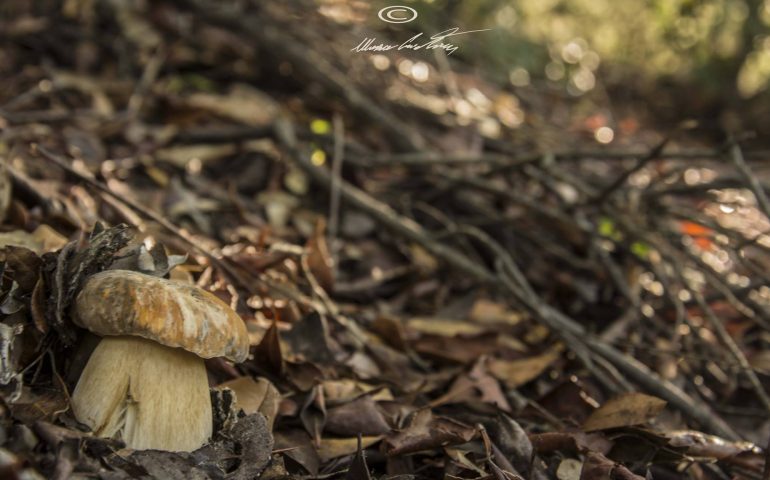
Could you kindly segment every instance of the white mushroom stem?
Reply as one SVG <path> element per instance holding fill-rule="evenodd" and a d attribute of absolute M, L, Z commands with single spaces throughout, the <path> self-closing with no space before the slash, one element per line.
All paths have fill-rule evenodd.
<path fill-rule="evenodd" d="M 92 354 L 72 395 L 71 402 L 74 415 L 81 422 L 89 426 L 96 435 L 121 439 L 132 449 L 155 449 L 173 451 L 192 451 L 204 445 L 212 434 L 212 412 L 207 377 L 203 359 L 182 349 L 172 348 L 139 337 L 115 336 L 103 338 Z"/>

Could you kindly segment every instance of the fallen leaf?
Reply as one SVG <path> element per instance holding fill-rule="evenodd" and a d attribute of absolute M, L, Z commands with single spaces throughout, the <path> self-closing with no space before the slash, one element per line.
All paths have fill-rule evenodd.
<path fill-rule="evenodd" d="M 423 334 L 435 335 L 453 337 L 459 335 L 476 335 L 484 333 L 487 329 L 476 324 L 459 320 L 438 318 L 416 317 L 410 319 L 406 322 L 406 326 L 409 330 L 413 330 Z"/>
<path fill-rule="evenodd" d="M 711 435 L 696 431 L 675 431 L 666 433 L 664 437 L 668 437 L 670 447 L 683 448 L 686 454 L 691 457 L 713 459 L 744 468 L 759 473 L 764 468 L 765 455 L 759 447 L 750 442 L 738 441 L 730 441 Z"/>
<path fill-rule="evenodd" d="M 47 225 L 40 225 L 31 233 L 21 230 L 0 233 L 0 247 L 11 246 L 23 247 L 33 251 L 39 255 L 48 252 L 57 250 L 61 248 L 67 243 L 67 239 Z"/>
<path fill-rule="evenodd" d="M 497 324 L 513 326 L 519 324 L 525 318 L 525 314 L 508 310 L 506 306 L 502 304 L 493 302 L 489 300 L 481 299 L 474 303 L 469 314 L 469 319 L 475 323 L 488 324 Z"/>
<path fill-rule="evenodd" d="M 277 322 L 273 322 L 266 332 L 261 341 L 253 350 L 254 362 L 260 369 L 276 375 L 282 375 L 284 370 L 284 364 L 277 324 Z"/>
<path fill-rule="evenodd" d="M 5 219 L 12 200 L 12 182 L 5 162 L 4 160 L 0 162 L 0 223 L 2 223 Z"/>
<path fill-rule="evenodd" d="M 449 403 L 478 402 L 493 405 L 503 411 L 507 412 L 511 412 L 511 408 L 496 378 L 493 377 L 486 371 L 484 358 L 481 358 L 468 373 L 459 375 L 452 384 L 446 394 L 430 403 L 433 407 Z"/>
<path fill-rule="evenodd" d="M 382 435 L 390 431 L 390 427 L 374 401 L 370 396 L 366 395 L 354 400 L 340 405 L 336 407 L 328 409 L 324 431 L 338 435 L 343 436 L 365 435 L 370 436 Z"/>
<path fill-rule="evenodd" d="M 476 436 L 478 430 L 453 419 L 434 415 L 430 409 L 424 409 L 416 412 L 409 417 L 407 426 L 403 429 L 388 436 L 385 440 L 385 450 L 388 455 L 400 455 L 438 448 L 468 442 Z"/>
<path fill-rule="evenodd" d="M 321 433 L 325 425 L 327 413 L 322 388 L 316 384 L 308 394 L 304 403 L 300 411 L 300 419 L 307 432 L 312 436 L 315 446 L 319 446 L 321 441 Z"/>
<path fill-rule="evenodd" d="M 235 394 L 235 405 L 240 408 L 248 415 L 253 414 L 258 412 L 263 414 L 266 418 L 269 430 L 272 430 L 273 424 L 277 414 L 281 396 L 275 386 L 268 380 L 264 378 L 259 378 L 255 380 L 251 377 L 247 376 L 243 376 L 220 384 L 217 388 L 230 388 Z"/>
<path fill-rule="evenodd" d="M 284 455 L 300 466 L 312 475 L 317 475 L 320 465 L 322 461 L 317 450 L 313 445 L 311 439 L 305 431 L 296 429 L 290 430 L 281 430 L 275 433 L 275 448 Z"/>
<path fill-rule="evenodd" d="M 561 356 L 561 348 L 554 348 L 542 354 L 532 357 L 515 360 L 506 360 L 493 358 L 489 359 L 488 368 L 491 373 L 498 379 L 503 382 L 510 388 L 515 388 L 525 384 L 537 378 Z"/>
<path fill-rule="evenodd" d="M 601 454 L 593 452 L 588 452 L 581 471 L 580 480 L 645 480 L 645 477 L 640 476 L 633 473 L 625 467 L 612 461 Z"/>
<path fill-rule="evenodd" d="M 581 475 L 582 466 L 582 462 L 576 459 L 566 458 L 561 461 L 556 471 L 556 475 L 559 480 L 579 480 Z"/>
<path fill-rule="evenodd" d="M 328 403 L 338 404 L 348 402 L 366 393 L 371 393 L 371 398 L 376 401 L 386 401 L 393 400 L 393 395 L 389 389 L 380 387 L 351 379 L 340 379 L 338 380 L 328 380 L 323 382 L 322 385 Z"/>
<path fill-rule="evenodd" d="M 659 414 L 664 408 L 667 402 L 659 398 L 640 393 L 634 392 L 615 397 L 606 402 L 599 408 L 592 413 L 583 425 L 585 431 L 593 431 L 642 424 L 647 422 Z"/>
<path fill-rule="evenodd" d="M 187 97 L 182 101 L 189 107 L 205 110 L 220 116 L 241 122 L 248 125 L 257 126 L 263 126 L 271 123 L 280 110 L 280 106 L 268 95 L 248 85 L 242 84 L 235 84 L 226 95 L 222 95 L 204 92 L 197 92 Z"/>
<path fill-rule="evenodd" d="M 353 438 L 328 438 L 322 439 L 318 452 L 321 462 L 326 462 L 332 459 L 354 454 L 358 449 L 358 437 Z M 381 440 L 383 436 L 370 436 L 361 438 L 361 448 L 365 449 L 375 444 Z"/>
<path fill-rule="evenodd" d="M 329 292 L 333 292 L 334 282 L 334 262 L 328 247 L 325 234 L 326 230 L 325 220 L 321 218 L 316 223 L 312 237 L 308 241 L 306 246 L 307 250 L 307 264 L 310 271 L 324 291 Z"/>

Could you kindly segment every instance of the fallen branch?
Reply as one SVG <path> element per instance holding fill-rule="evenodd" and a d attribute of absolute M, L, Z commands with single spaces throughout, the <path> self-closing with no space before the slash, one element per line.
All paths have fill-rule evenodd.
<path fill-rule="evenodd" d="M 739 439 L 739 435 L 705 403 L 689 395 L 673 384 L 661 378 L 640 362 L 622 353 L 599 339 L 590 336 L 580 324 L 544 302 L 534 294 L 530 286 L 529 293 L 510 288 L 500 276 L 470 260 L 462 253 L 451 247 L 434 239 L 416 222 L 400 215 L 387 205 L 373 198 L 361 190 L 342 180 L 339 185 L 341 196 L 353 207 L 363 211 L 387 228 L 421 245 L 434 255 L 466 274 L 481 282 L 504 290 L 528 307 L 540 321 L 556 333 L 582 343 L 596 353 L 608 359 L 617 368 L 648 391 L 666 400 L 688 417 L 704 426 L 706 430 L 729 439 Z M 317 183 L 327 190 L 331 184 L 331 175 L 327 170 L 313 165 L 308 156 L 299 147 L 291 124 L 288 120 L 282 119 L 276 123 L 276 137 L 294 162 L 299 166 Z"/>

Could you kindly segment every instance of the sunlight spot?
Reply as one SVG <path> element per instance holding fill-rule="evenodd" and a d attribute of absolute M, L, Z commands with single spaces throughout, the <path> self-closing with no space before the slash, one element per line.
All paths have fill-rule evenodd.
<path fill-rule="evenodd" d="M 719 207 L 720 211 L 727 214 L 733 213 L 735 210 L 735 208 L 729 205 L 724 204 L 720 204 Z"/>
<path fill-rule="evenodd" d="M 614 138 L 614 131 L 609 127 L 604 126 L 599 128 L 595 131 L 595 139 L 600 143 L 604 144 L 608 144 L 612 142 Z"/>
<path fill-rule="evenodd" d="M 412 66 L 415 64 L 411 60 L 405 59 L 398 63 L 398 69 L 399 73 L 405 76 L 409 76 L 411 73 Z"/>
<path fill-rule="evenodd" d="M 499 122 L 494 119 L 489 117 L 484 117 L 481 121 L 478 126 L 478 130 L 480 134 L 488 138 L 499 138 L 501 131 L 501 127 Z"/>
<path fill-rule="evenodd" d="M 41 92 L 47 93 L 51 91 L 53 88 L 53 83 L 48 79 L 44 79 L 39 81 L 38 86 Z"/>
<path fill-rule="evenodd" d="M 417 62 L 412 66 L 411 71 L 411 75 L 413 79 L 419 82 L 424 82 L 428 80 L 430 71 L 427 64 L 421 62 Z"/>
<path fill-rule="evenodd" d="M 684 174 L 684 180 L 687 185 L 694 185 L 700 183 L 701 179 L 701 175 L 698 169 L 692 168 L 688 168 Z"/>
<path fill-rule="evenodd" d="M 192 175 L 198 175 L 201 173 L 203 166 L 201 159 L 197 157 L 194 157 L 189 160 L 185 166 L 187 172 Z"/>
<path fill-rule="evenodd" d="M 370 57 L 370 59 L 374 66 L 377 70 L 384 71 L 388 69 L 391 64 L 390 60 L 387 56 L 379 54 L 375 54 Z"/>
<path fill-rule="evenodd" d="M 566 62 L 572 64 L 578 63 L 582 57 L 584 53 L 582 47 L 575 41 L 571 41 L 562 48 L 561 55 L 562 59 Z"/>
<path fill-rule="evenodd" d="M 313 165 L 317 166 L 321 166 L 325 164 L 326 162 L 326 155 L 324 151 L 319 149 L 315 149 L 317 150 L 314 150 L 311 156 L 311 161 Z"/>
<path fill-rule="evenodd" d="M 595 85 L 595 76 L 590 70 L 585 68 L 581 68 L 572 76 L 571 81 L 574 86 L 581 92 L 585 92 L 589 91 L 593 89 Z"/>
<path fill-rule="evenodd" d="M 330 133 L 332 129 L 331 123 L 329 121 L 322 119 L 312 119 L 310 126 L 311 132 L 317 135 L 325 135 Z"/>
<path fill-rule="evenodd" d="M 525 69 L 521 67 L 517 67 L 510 72 L 509 76 L 509 80 L 511 84 L 517 87 L 522 87 L 526 86 L 530 84 L 530 77 L 529 72 Z"/>
<path fill-rule="evenodd" d="M 551 62 L 546 65 L 545 70 L 546 77 L 550 80 L 555 81 L 561 80 L 564 76 L 565 72 L 565 66 L 560 62 Z"/>

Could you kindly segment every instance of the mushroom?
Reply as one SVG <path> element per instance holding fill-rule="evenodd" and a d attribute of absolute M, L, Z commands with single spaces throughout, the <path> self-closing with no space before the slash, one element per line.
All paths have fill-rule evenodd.
<path fill-rule="evenodd" d="M 72 316 L 76 324 L 102 337 L 83 370 L 71 398 L 72 410 L 77 420 L 87 425 L 97 436 L 123 439 L 128 448 L 176 451 L 192 451 L 206 443 L 212 432 L 212 408 L 204 359 L 222 356 L 239 363 L 247 357 L 249 344 L 247 330 L 242 320 L 229 306 L 212 294 L 192 285 L 125 270 L 108 270 L 89 277 L 76 299 Z"/>

